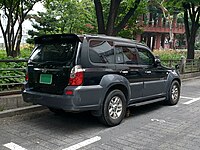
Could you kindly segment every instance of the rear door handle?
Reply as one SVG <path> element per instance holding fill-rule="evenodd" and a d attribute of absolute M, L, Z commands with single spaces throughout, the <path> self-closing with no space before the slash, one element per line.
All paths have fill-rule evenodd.
<path fill-rule="evenodd" d="M 145 74 L 151 74 L 151 71 L 145 71 Z"/>

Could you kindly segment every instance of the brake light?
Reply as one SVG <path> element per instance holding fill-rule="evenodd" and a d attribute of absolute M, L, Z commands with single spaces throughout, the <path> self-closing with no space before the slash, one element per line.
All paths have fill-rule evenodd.
<path fill-rule="evenodd" d="M 83 82 L 84 74 L 83 76 L 83 71 L 84 71 L 81 66 L 77 65 L 73 67 L 70 74 L 69 85 L 74 86 L 78 86 L 82 84 Z"/>
<path fill-rule="evenodd" d="M 26 72 L 25 79 L 25 81 L 28 81 L 29 77 L 28 76 L 28 72 Z"/>

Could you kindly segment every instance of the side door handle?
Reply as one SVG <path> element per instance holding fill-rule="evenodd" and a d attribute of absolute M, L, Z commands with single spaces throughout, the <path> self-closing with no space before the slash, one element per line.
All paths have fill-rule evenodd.
<path fill-rule="evenodd" d="M 120 73 L 127 74 L 128 72 L 128 70 L 121 70 Z"/>
<path fill-rule="evenodd" d="M 151 71 L 147 70 L 146 72 L 145 70 L 145 74 L 151 74 Z"/>

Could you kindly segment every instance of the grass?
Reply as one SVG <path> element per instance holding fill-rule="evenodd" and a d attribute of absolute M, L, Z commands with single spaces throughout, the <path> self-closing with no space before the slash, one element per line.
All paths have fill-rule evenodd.
<path fill-rule="evenodd" d="M 187 54 L 186 51 L 182 51 L 172 50 L 154 50 L 153 52 L 155 56 L 160 56 L 158 57 L 162 60 L 180 60 L 182 56 L 186 57 Z"/>

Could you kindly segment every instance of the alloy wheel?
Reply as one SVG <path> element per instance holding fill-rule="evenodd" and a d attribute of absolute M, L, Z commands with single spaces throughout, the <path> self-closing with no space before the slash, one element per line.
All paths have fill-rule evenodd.
<path fill-rule="evenodd" d="M 108 108 L 110 117 L 113 119 L 118 119 L 122 113 L 122 109 L 123 109 L 122 105 L 122 101 L 120 97 L 116 96 L 114 96 L 110 101 Z"/>
<path fill-rule="evenodd" d="M 177 85 L 175 83 L 172 88 L 171 95 L 172 100 L 175 101 L 179 98 L 179 90 Z"/>

